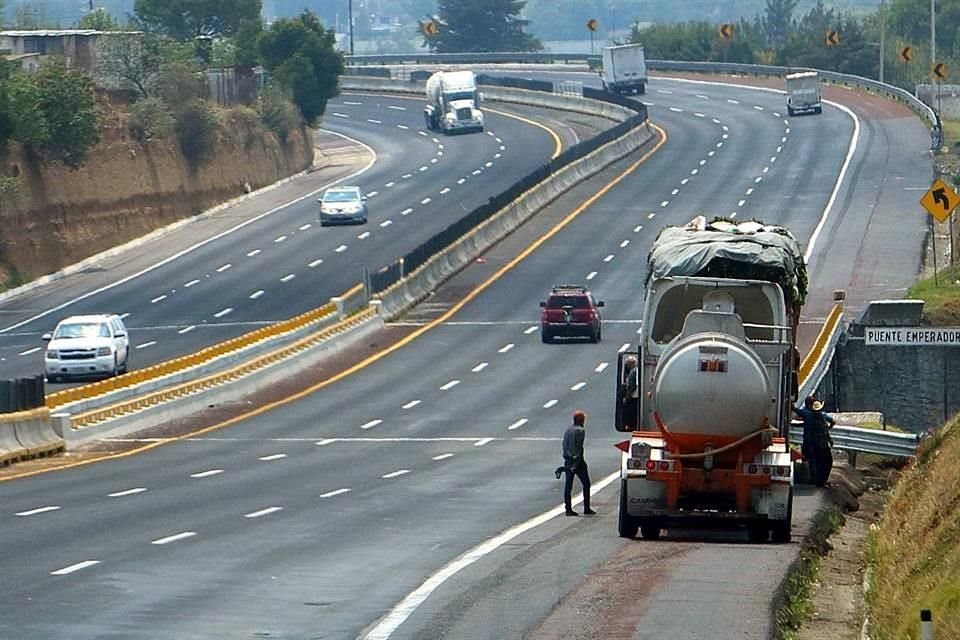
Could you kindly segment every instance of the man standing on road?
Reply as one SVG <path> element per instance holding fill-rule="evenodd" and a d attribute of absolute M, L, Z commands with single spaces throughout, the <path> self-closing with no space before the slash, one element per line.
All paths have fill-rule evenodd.
<path fill-rule="evenodd" d="M 562 451 L 565 472 L 564 499 L 567 516 L 576 516 L 580 515 L 572 509 L 572 492 L 574 476 L 580 479 L 583 490 L 583 514 L 593 516 L 596 512 L 590 508 L 590 478 L 587 464 L 584 458 L 584 448 L 586 413 L 580 410 L 573 412 L 573 424 L 564 432 Z"/>
<path fill-rule="evenodd" d="M 835 424 L 835 419 L 829 414 L 823 411 L 823 403 L 811 395 L 806 398 L 802 409 L 794 407 L 794 411 L 803 421 L 803 432 L 802 453 L 804 458 L 809 464 L 812 478 L 817 487 L 828 486 L 827 482 L 833 465 L 832 449 L 833 442 L 829 431 Z"/>

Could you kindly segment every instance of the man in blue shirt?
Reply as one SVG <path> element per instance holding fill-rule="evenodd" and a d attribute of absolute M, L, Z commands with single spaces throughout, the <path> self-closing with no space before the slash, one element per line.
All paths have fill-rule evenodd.
<path fill-rule="evenodd" d="M 803 436 L 802 451 L 803 457 L 809 464 L 811 475 L 817 487 L 825 487 L 833 465 L 832 448 L 833 442 L 828 430 L 835 425 L 834 417 L 822 411 L 824 404 L 813 396 L 809 396 L 805 399 L 803 408 L 794 407 L 794 411 L 803 421 Z"/>
<path fill-rule="evenodd" d="M 562 452 L 566 477 L 564 485 L 564 500 L 567 516 L 576 516 L 580 515 L 572 509 L 572 492 L 574 476 L 580 479 L 583 490 L 583 514 L 593 516 L 596 512 L 590 508 L 590 478 L 587 464 L 584 458 L 584 446 L 586 413 L 578 409 L 573 415 L 573 424 L 566 429 L 563 438 Z"/>

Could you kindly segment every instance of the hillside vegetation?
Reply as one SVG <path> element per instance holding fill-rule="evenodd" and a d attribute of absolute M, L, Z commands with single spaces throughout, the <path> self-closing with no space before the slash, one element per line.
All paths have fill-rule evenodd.
<path fill-rule="evenodd" d="M 957 462 L 960 458 L 960 417 L 940 430 L 926 441 L 914 467 L 905 473 L 892 493 L 879 526 L 871 532 L 868 552 L 873 571 L 868 594 L 871 619 L 870 637 L 876 640 L 920 639 L 920 610 L 931 609 L 935 627 L 934 638 L 947 640 L 960 638 L 960 473 Z"/>

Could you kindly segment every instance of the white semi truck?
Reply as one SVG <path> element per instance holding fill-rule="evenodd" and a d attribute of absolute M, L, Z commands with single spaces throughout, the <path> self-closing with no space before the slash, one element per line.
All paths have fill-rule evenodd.
<path fill-rule="evenodd" d="M 619 535 L 657 539 L 663 529 L 715 527 L 746 528 L 752 541 L 790 541 L 794 476 L 788 432 L 797 391 L 795 338 L 800 308 L 806 294 L 807 278 L 801 247 L 787 229 L 755 222 L 734 223 L 718 219 L 709 223 L 701 215 L 686 226 L 664 228 L 654 243 L 648 262 L 649 271 L 638 351 L 620 354 L 616 399 L 616 429 L 631 432 L 629 439 L 616 445 L 622 450 L 619 516 Z M 627 364 L 637 364 L 636 374 Z"/>
<path fill-rule="evenodd" d="M 428 102 L 424 109 L 425 124 L 429 130 L 440 131 L 449 134 L 484 130 L 484 116 L 478 105 L 481 97 L 477 90 L 476 77 L 472 71 L 439 71 L 430 76 L 426 84 L 426 95 Z"/>
<path fill-rule="evenodd" d="M 647 80 L 647 69 L 643 44 L 627 44 L 617 46 L 605 47 L 602 52 L 602 65 L 601 78 L 606 89 L 619 94 L 644 94 Z"/>
<path fill-rule="evenodd" d="M 787 109 L 790 117 L 800 113 L 813 113 L 818 114 L 822 113 L 820 79 L 817 71 L 804 71 L 785 75 L 785 83 L 787 98 Z"/>

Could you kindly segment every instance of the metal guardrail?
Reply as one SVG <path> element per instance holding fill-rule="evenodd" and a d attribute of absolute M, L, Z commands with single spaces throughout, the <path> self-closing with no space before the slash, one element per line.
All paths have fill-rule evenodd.
<path fill-rule="evenodd" d="M 599 55 L 564 53 L 530 53 L 526 52 L 508 53 L 464 53 L 372 54 L 344 56 L 348 65 L 459 64 L 501 64 L 508 63 L 531 64 L 549 64 L 579 62 L 594 65 L 599 64 Z M 720 74 L 768 75 L 781 77 L 798 69 L 791 67 L 733 63 L 674 61 L 647 59 L 648 70 Z M 863 88 L 886 96 L 904 103 L 929 123 L 931 127 L 937 127 L 938 121 L 935 112 L 912 94 L 904 89 L 868 78 L 818 69 L 821 78 L 831 83 Z"/>
<path fill-rule="evenodd" d="M 921 438 L 919 434 L 903 433 L 840 425 L 836 425 L 830 431 L 834 443 L 833 448 L 848 451 L 881 455 L 910 458 L 916 456 L 918 446 Z M 790 434 L 792 442 L 802 442 L 802 426 L 791 424 Z"/>

